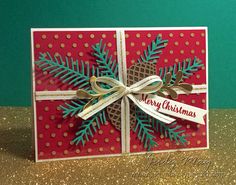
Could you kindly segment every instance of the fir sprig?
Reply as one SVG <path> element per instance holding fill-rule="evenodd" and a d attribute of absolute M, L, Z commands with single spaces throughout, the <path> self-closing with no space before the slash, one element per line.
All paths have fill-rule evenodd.
<path fill-rule="evenodd" d="M 110 50 L 106 49 L 106 44 L 102 44 L 102 38 L 99 43 L 98 43 L 93 46 L 92 47 L 94 51 L 94 56 L 96 56 L 97 57 L 96 62 L 98 63 L 99 67 L 101 70 L 101 75 L 107 76 L 116 79 L 118 79 L 118 67 L 117 63 L 115 59 L 113 61 L 112 56 L 109 56 L 109 51 Z"/>
<path fill-rule="evenodd" d="M 154 133 L 154 132 L 151 125 L 148 117 L 147 114 L 143 113 L 138 107 L 136 110 L 136 125 L 133 130 L 133 131 L 137 133 L 138 137 L 144 145 L 144 148 L 147 148 L 149 152 L 151 148 L 158 145 L 155 141 L 154 142 L 155 136 L 151 134 Z"/>
<path fill-rule="evenodd" d="M 149 44 L 146 51 L 145 49 L 143 55 L 140 56 L 140 60 L 139 58 L 138 61 L 139 63 L 143 62 L 147 62 L 156 63 L 156 60 L 154 59 L 158 59 L 160 57 L 159 54 L 163 52 L 162 51 L 161 49 L 162 49 L 166 47 L 166 42 L 167 44 L 168 40 L 162 40 L 162 38 L 158 36 L 157 36 L 155 40 L 152 41 L 150 45 Z"/>
<path fill-rule="evenodd" d="M 175 125 L 178 123 L 176 122 L 174 122 L 168 125 L 156 119 L 151 117 L 151 120 L 152 126 L 156 132 L 161 132 L 159 133 L 167 138 L 171 138 L 170 139 L 172 142 L 173 140 L 177 143 L 180 143 L 184 145 L 187 142 L 186 137 L 186 136 L 181 134 L 186 131 L 184 130 L 180 130 L 180 128 L 183 128 L 179 125 Z"/>
<path fill-rule="evenodd" d="M 71 103 L 65 103 L 65 106 L 60 105 L 62 106 L 60 106 L 63 111 L 63 116 L 64 118 L 70 115 L 71 117 L 78 113 L 82 111 L 84 106 L 86 103 L 85 101 L 78 99 L 76 101 L 72 100 Z"/>
<path fill-rule="evenodd" d="M 187 79 L 188 78 L 194 74 L 194 72 L 197 72 L 203 65 L 201 60 L 196 57 L 195 56 L 193 60 L 190 59 L 190 58 L 183 61 L 184 62 L 180 62 L 177 64 L 172 65 L 174 66 L 164 67 L 159 69 L 159 75 L 162 79 L 164 84 L 165 84 L 165 78 L 167 73 L 170 72 L 171 72 L 172 76 L 171 75 L 171 80 L 170 84 L 172 84 L 174 83 L 176 79 L 176 75 L 178 71 L 182 71 L 183 73 L 183 79 Z"/>
<path fill-rule="evenodd" d="M 64 61 L 61 56 L 56 56 L 52 57 L 47 51 L 46 55 L 40 53 L 39 60 L 35 62 L 37 66 L 43 70 L 44 71 L 49 71 L 49 74 L 51 74 L 55 77 L 59 77 L 60 80 L 64 83 L 68 83 L 69 85 L 73 84 L 73 86 L 77 86 L 79 88 L 89 89 L 89 82 L 90 76 L 94 75 L 98 75 L 98 70 L 95 70 L 95 66 L 91 66 L 91 70 L 89 64 L 82 61 L 74 60 L 71 58 L 65 57 Z"/>
<path fill-rule="evenodd" d="M 78 132 L 76 132 L 76 136 L 73 141 L 73 143 L 75 143 L 77 145 L 81 143 L 82 143 L 83 147 L 87 141 L 91 141 L 89 140 L 95 135 L 93 134 L 97 132 L 97 129 L 100 129 L 100 125 L 103 124 L 105 124 L 106 120 L 105 110 L 102 110 L 95 115 L 88 119 L 83 121 L 81 126 L 80 127 Z"/>

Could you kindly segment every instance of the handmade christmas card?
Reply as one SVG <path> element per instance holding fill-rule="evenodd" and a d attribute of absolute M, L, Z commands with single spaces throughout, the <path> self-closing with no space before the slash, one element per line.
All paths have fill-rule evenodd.
<path fill-rule="evenodd" d="M 32 84 L 33 91 L 35 161 L 82 158 L 118 156 L 126 154 L 136 154 L 208 149 L 208 94 L 207 71 L 207 27 L 180 27 L 178 28 L 115 28 L 71 29 L 31 29 L 32 49 Z"/>

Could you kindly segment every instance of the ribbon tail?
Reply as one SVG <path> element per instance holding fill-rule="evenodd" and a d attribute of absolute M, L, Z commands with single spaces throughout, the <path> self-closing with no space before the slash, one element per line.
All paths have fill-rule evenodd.
<path fill-rule="evenodd" d="M 134 96 L 132 94 L 128 94 L 130 95 L 127 95 L 135 104 L 136 105 L 142 110 L 146 113 L 158 120 L 163 122 L 167 124 L 169 124 L 175 121 L 175 119 L 167 116 L 156 111 L 157 110 L 150 109 L 150 107 L 146 104 L 143 102 L 139 100 Z"/>

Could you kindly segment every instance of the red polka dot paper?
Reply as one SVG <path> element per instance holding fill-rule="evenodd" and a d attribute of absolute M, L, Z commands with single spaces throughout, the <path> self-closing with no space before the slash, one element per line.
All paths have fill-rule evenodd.
<path fill-rule="evenodd" d="M 74 117 L 69 117 L 63 118 L 61 107 L 59 107 L 70 100 L 37 100 L 34 105 L 35 113 L 35 128 L 36 160 L 62 159 L 78 157 L 85 157 L 115 155 L 121 154 L 121 133 L 107 120 L 107 121 L 84 146 L 76 145 L 71 141 L 75 138 L 75 135 L 82 123 L 81 119 Z M 206 68 L 206 64 L 207 60 L 206 55 L 207 50 L 206 45 L 206 29 L 160 30 L 135 30 L 129 30 L 125 31 L 126 56 L 127 64 L 127 68 L 136 63 L 147 47 L 158 35 L 169 42 L 162 51 L 156 65 L 157 75 L 160 67 L 171 66 L 188 58 L 194 58 L 195 56 L 201 60 L 204 66 L 184 82 L 198 85 L 207 83 Z M 33 61 L 37 61 L 40 53 L 49 53 L 53 56 L 62 56 L 75 59 L 82 60 L 89 64 L 95 64 L 92 47 L 102 39 L 108 49 L 110 54 L 117 60 L 116 31 L 107 30 L 89 31 L 78 30 L 78 31 L 49 30 L 45 30 L 33 31 L 33 40 L 32 44 L 33 56 Z M 177 119 L 177 124 L 181 125 L 186 132 L 182 133 L 187 135 L 187 145 L 182 145 L 170 140 L 159 133 L 155 133 L 156 141 L 159 144 L 151 150 L 154 151 L 162 151 L 183 149 L 194 149 L 205 148 L 208 146 L 207 139 L 207 125 L 202 125 L 181 119 Z M 34 70 L 34 91 L 48 91 L 77 90 L 77 88 L 66 83 L 62 83 L 60 79 L 55 77 L 46 71 L 42 71 L 37 65 L 33 64 Z M 207 109 L 207 93 L 199 93 L 201 94 L 179 95 L 177 101 L 204 109 Z M 135 132 L 130 131 L 130 152 L 135 153 L 148 151 L 142 145 Z M 207 124 L 207 117 L 204 118 Z"/>

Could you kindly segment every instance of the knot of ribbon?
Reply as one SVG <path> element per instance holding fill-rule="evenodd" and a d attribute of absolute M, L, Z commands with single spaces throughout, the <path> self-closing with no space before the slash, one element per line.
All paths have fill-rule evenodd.
<path fill-rule="evenodd" d="M 139 100 L 133 95 L 137 94 L 151 94 L 156 92 L 162 87 L 163 83 L 161 78 L 157 75 L 153 75 L 145 78 L 140 81 L 135 83 L 129 87 L 126 86 L 121 82 L 115 79 L 108 77 L 98 77 L 92 76 L 90 79 L 91 89 L 97 94 L 90 94 L 83 90 L 79 89 L 77 92 L 77 97 L 80 99 L 90 99 L 90 100 L 87 106 L 85 106 L 84 110 L 77 115 L 85 120 L 92 116 L 109 105 L 116 101 L 125 96 L 129 97 L 135 104 L 145 112 L 162 121 L 166 123 L 171 123 L 176 119 L 171 118 L 160 113 L 155 111 L 149 110 L 140 104 Z M 111 87 L 109 88 L 103 88 L 102 84 Z M 98 99 L 97 103 L 92 104 L 94 99 Z"/>

